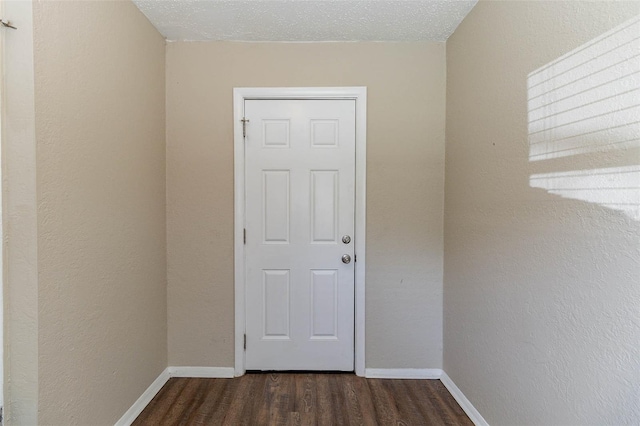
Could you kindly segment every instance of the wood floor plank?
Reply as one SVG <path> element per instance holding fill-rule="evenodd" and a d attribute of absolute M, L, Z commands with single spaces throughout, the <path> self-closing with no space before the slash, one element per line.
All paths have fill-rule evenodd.
<path fill-rule="evenodd" d="M 224 394 L 224 390 L 226 386 L 226 381 L 222 380 L 217 380 L 199 379 L 206 382 L 208 385 L 205 396 L 200 404 L 196 409 L 191 419 L 190 418 L 191 423 L 190 424 L 195 426 L 202 425 L 207 425 L 207 419 L 211 413 L 215 412 L 217 407 L 222 399 Z"/>
<path fill-rule="evenodd" d="M 272 374 L 271 377 L 278 377 L 280 382 L 278 387 L 278 391 L 276 396 L 275 403 L 271 406 L 270 419 L 270 424 L 280 426 L 284 426 L 288 425 L 291 415 L 294 410 L 295 383 L 293 374 Z"/>
<path fill-rule="evenodd" d="M 265 378 L 264 382 L 260 388 L 255 391 L 254 395 L 259 401 L 259 403 L 255 413 L 255 418 L 256 424 L 268 424 L 270 407 L 273 402 L 274 393 L 272 390 L 272 384 L 270 379 L 270 375 L 264 374 Z"/>
<path fill-rule="evenodd" d="M 390 398 L 393 398 L 393 402 L 397 408 L 399 419 L 402 422 L 411 425 L 423 424 L 425 420 L 417 405 L 417 401 L 409 394 L 408 389 L 405 385 L 406 380 L 397 380 L 385 380 L 381 381 L 381 385 L 385 388 Z"/>
<path fill-rule="evenodd" d="M 362 424 L 366 426 L 377 424 L 371 391 L 367 379 L 360 377 L 354 376 L 354 384 L 353 389 L 355 393 L 355 397 L 357 398 L 362 420 Z"/>
<path fill-rule="evenodd" d="M 178 426 L 184 426 L 193 424 L 193 417 L 197 409 L 202 403 L 206 397 L 208 392 L 209 384 L 210 383 L 203 379 L 199 379 L 195 381 L 197 385 L 194 396 L 191 399 L 188 404 L 185 404 L 185 408 L 183 411 L 181 420 L 178 422 Z"/>
<path fill-rule="evenodd" d="M 253 425 L 255 412 L 259 401 L 258 398 L 253 397 L 254 389 L 259 388 L 261 383 L 264 383 L 264 377 L 257 375 L 246 375 L 236 380 L 239 384 L 234 390 L 234 395 L 228 408 L 223 423 L 225 425 Z"/>
<path fill-rule="evenodd" d="M 468 418 L 462 409 L 455 401 L 448 391 L 440 381 L 429 384 L 429 388 L 433 390 L 431 399 L 436 406 L 441 407 L 441 411 L 446 425 L 457 425 L 461 424 L 461 419 L 465 419 L 469 420 L 469 425 L 474 425 Z"/>
<path fill-rule="evenodd" d="M 317 403 L 317 418 L 319 426 L 328 426 L 334 424 L 335 414 L 332 402 L 329 378 L 329 374 L 316 374 L 317 386 L 317 395 L 316 399 Z"/>
<path fill-rule="evenodd" d="M 405 384 L 408 389 L 408 393 L 412 399 L 419 401 L 418 408 L 420 411 L 427 424 L 437 426 L 442 426 L 446 424 L 444 419 L 442 417 L 442 413 L 432 401 L 433 397 L 432 392 L 432 388 L 428 386 L 428 383 L 420 383 L 423 381 L 415 380 L 407 380 Z"/>
<path fill-rule="evenodd" d="M 281 386 L 284 379 L 285 375 L 271 374 L 268 377 L 268 382 L 267 389 L 269 393 L 268 401 L 269 399 L 267 422 L 271 425 L 281 425 L 283 420 L 287 420 L 281 418 L 280 406 L 280 402 L 279 398 L 281 393 Z"/>
<path fill-rule="evenodd" d="M 255 391 L 257 390 L 263 390 L 268 377 L 263 374 L 251 374 L 252 384 L 252 389 L 251 394 L 247 396 L 247 403 L 243 412 L 242 424 L 253 425 L 255 424 L 255 419 L 261 407 L 262 400 L 261 397 L 261 393 Z"/>
<path fill-rule="evenodd" d="M 333 374 L 328 374 L 329 386 L 332 407 L 333 407 L 335 415 L 333 424 L 340 426 L 349 424 L 349 419 L 344 398 L 343 385 L 345 381 L 338 378 L 343 375 Z"/>
<path fill-rule="evenodd" d="M 355 425 L 374 424 L 376 423 L 365 423 L 365 417 L 361 409 L 361 400 L 358 396 L 358 389 L 357 384 L 360 378 L 355 376 L 350 376 L 345 379 L 338 376 L 337 381 L 342 383 L 342 397 L 344 398 L 345 406 L 345 417 L 347 417 L 348 423 L 350 425 Z"/>
<path fill-rule="evenodd" d="M 221 397 L 217 405 L 215 410 L 208 414 L 205 419 L 205 424 L 212 425 L 222 425 L 234 397 L 236 397 L 236 391 L 240 384 L 241 380 L 231 379 L 207 379 L 210 380 L 223 380 L 225 384 Z"/>
<path fill-rule="evenodd" d="M 369 387 L 371 391 L 372 399 L 378 423 L 384 425 L 393 425 L 402 424 L 395 401 L 391 395 L 389 395 L 386 389 L 383 385 L 384 381 L 379 379 L 371 379 L 369 382 Z"/>
<path fill-rule="evenodd" d="M 164 418 L 159 421 L 158 425 L 180 425 L 181 421 L 196 397 L 198 388 L 200 383 L 197 379 L 193 380 L 185 379 L 184 378 L 180 380 L 186 380 L 186 384 L 175 401 L 174 400 Z"/>
<path fill-rule="evenodd" d="M 163 420 L 169 417 L 168 412 L 180 398 L 181 393 L 189 382 L 189 379 L 172 378 L 165 384 L 159 393 L 155 396 L 151 402 L 139 416 L 133 424 L 134 425 L 153 425 L 161 424 Z"/>
<path fill-rule="evenodd" d="M 294 410 L 298 415 L 299 420 L 296 419 L 293 424 L 305 426 L 316 425 L 316 402 L 317 396 L 316 381 L 313 374 L 306 373 L 308 374 L 299 374 L 295 375 L 296 394 L 294 402 Z"/>
<path fill-rule="evenodd" d="M 350 374 L 320 373 L 255 373 L 232 379 L 171 378 L 139 416 L 133 424 L 137 426 L 148 425 L 234 425 L 267 425 L 271 426 L 296 425 L 306 426 L 343 425 L 385 426 L 390 425 L 451 425 L 472 426 L 473 424 L 439 380 L 396 380 L 366 379 Z"/>

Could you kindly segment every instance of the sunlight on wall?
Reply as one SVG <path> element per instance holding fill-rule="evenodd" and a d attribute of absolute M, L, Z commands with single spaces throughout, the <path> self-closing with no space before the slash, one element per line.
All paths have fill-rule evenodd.
<path fill-rule="evenodd" d="M 598 204 L 616 210 L 622 211 L 634 220 L 640 221 L 640 166 L 621 167 L 540 174 L 531 175 L 530 180 L 531 187 L 547 189 L 549 193 L 555 194 L 567 198 L 576 199 Z"/>
<path fill-rule="evenodd" d="M 598 163 L 598 156 L 614 150 L 625 150 L 636 157 L 634 162 L 640 162 L 637 150 L 640 146 L 640 15 L 529 74 L 527 78 L 529 161 L 542 163 L 547 160 L 586 154 L 596 154 L 591 164 Z M 567 198 L 585 201 L 623 212 L 632 219 L 640 221 L 640 165 L 612 167 L 608 163 L 601 168 L 582 170 L 558 171 L 551 173 L 530 175 L 530 187 L 546 189 L 549 193 Z"/>
<path fill-rule="evenodd" d="M 629 21 L 533 72 L 528 77 L 528 112 L 530 160 L 535 161 L 585 153 L 640 146 L 640 17 Z"/>

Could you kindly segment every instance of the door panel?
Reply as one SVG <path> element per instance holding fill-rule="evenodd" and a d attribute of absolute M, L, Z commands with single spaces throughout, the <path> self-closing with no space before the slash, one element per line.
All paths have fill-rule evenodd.
<path fill-rule="evenodd" d="M 263 231 L 265 244 L 272 244 L 276 243 L 287 244 L 289 241 L 289 233 L 290 227 L 289 212 L 291 211 L 289 198 L 290 190 L 289 178 L 290 172 L 287 170 L 265 170 L 262 177 L 263 187 L 262 191 L 263 195 L 263 218 Z"/>
<path fill-rule="evenodd" d="M 338 270 L 312 270 L 311 287 L 311 310 L 312 320 L 311 339 L 330 339 L 334 340 L 338 338 L 337 332 L 338 310 L 337 304 L 338 290 Z"/>
<path fill-rule="evenodd" d="M 339 205 L 338 194 L 338 178 L 339 174 L 338 170 L 322 171 L 315 170 L 310 172 L 311 176 L 310 198 L 311 202 L 311 243 L 326 243 L 337 244 L 338 216 Z"/>
<path fill-rule="evenodd" d="M 262 370 L 353 370 L 354 340 L 354 262 L 344 264 L 341 259 L 344 254 L 354 257 L 355 145 L 355 100 L 245 100 L 245 118 L 249 120 L 246 130 L 245 148 L 246 274 L 246 368 Z M 350 235 L 351 241 L 346 244 L 342 242 L 342 235 Z"/>
<path fill-rule="evenodd" d="M 290 270 L 263 270 L 263 312 L 264 316 L 262 322 L 264 326 L 263 339 L 290 339 Z"/>

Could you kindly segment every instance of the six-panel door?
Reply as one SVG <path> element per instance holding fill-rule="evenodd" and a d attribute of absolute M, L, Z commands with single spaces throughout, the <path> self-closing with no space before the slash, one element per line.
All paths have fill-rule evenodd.
<path fill-rule="evenodd" d="M 246 331 L 247 335 L 246 366 L 247 370 L 331 370 L 352 371 L 354 367 L 354 262 L 343 264 L 342 255 L 354 256 L 355 149 L 355 100 L 245 100 L 246 133 L 245 148 L 246 192 L 245 197 L 246 227 Z M 352 239 L 346 244 L 341 241 L 346 234 Z"/>

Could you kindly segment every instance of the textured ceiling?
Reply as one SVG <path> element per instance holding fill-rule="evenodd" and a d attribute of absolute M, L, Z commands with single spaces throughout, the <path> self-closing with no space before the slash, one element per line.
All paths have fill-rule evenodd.
<path fill-rule="evenodd" d="M 475 4 L 477 0 L 464 1 L 460 0 L 433 1 L 411 0 L 259 0 L 132 0 L 156 28 L 169 40 L 224 40 L 249 41 L 445 41 Z"/>

